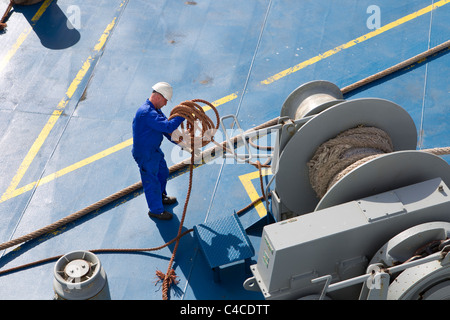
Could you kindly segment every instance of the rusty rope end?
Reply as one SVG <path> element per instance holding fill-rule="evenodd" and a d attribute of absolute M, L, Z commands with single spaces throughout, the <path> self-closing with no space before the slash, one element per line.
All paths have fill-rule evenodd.
<path fill-rule="evenodd" d="M 170 270 L 167 275 L 167 280 L 166 278 L 166 274 L 159 270 L 156 271 L 157 280 L 155 283 L 155 285 L 159 283 L 159 282 L 163 282 L 163 286 L 165 281 L 166 283 L 167 281 L 167 286 L 169 287 L 173 284 L 177 285 L 179 282 L 178 277 L 173 269 L 170 269 Z"/>

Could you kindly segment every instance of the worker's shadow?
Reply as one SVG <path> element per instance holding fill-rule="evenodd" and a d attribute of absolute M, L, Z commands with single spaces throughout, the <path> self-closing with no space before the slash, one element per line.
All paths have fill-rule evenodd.
<path fill-rule="evenodd" d="M 222 265 L 226 265 L 235 261 L 244 259 L 244 248 L 246 248 L 246 244 L 241 239 L 230 233 L 221 233 L 218 231 L 211 228 L 206 225 L 201 225 L 197 227 L 208 231 L 210 235 L 209 241 L 208 242 L 198 239 L 203 242 L 201 244 L 205 249 L 203 250 L 214 250 L 216 256 L 222 257 Z"/>
<path fill-rule="evenodd" d="M 173 218 L 170 220 L 160 220 L 156 218 L 149 218 L 154 221 L 165 243 L 170 241 L 177 237 L 180 224 L 181 211 L 179 215 L 174 213 L 174 209 L 178 204 L 178 203 L 171 205 L 164 205 L 164 209 L 173 214 Z M 173 252 L 175 242 L 168 246 Z M 181 232 L 188 230 L 184 225 Z M 180 215 L 180 217 L 177 216 Z"/>
<path fill-rule="evenodd" d="M 205 228 L 211 235 L 209 243 L 203 243 L 202 246 L 209 246 L 209 250 L 214 250 L 214 256 L 223 257 L 223 265 L 238 260 L 244 256 L 243 250 L 245 245 L 241 239 L 229 233 L 221 233 L 204 225 L 196 227 Z M 176 253 L 172 269 L 174 269 L 177 275 L 186 275 L 191 274 L 192 270 L 193 256 L 195 256 L 201 240 L 192 232 L 183 236 L 180 240 Z M 164 242 L 167 243 L 177 237 L 180 225 L 180 221 L 178 215 L 174 214 L 172 219 L 168 221 L 161 221 L 154 219 Z M 190 277 L 189 283 L 196 296 L 202 296 L 205 277 Z M 183 295 L 182 289 L 176 285 L 171 285 L 169 293 L 179 297 Z M 224 282 L 228 282 L 228 277 L 236 277 L 235 269 L 229 271 L 233 274 L 227 273 L 219 277 L 219 281 Z M 217 275 L 211 268 L 210 270 L 211 283 Z M 172 255 L 175 247 L 175 242 L 168 246 Z M 196 267 L 194 272 L 199 272 L 204 275 L 205 269 L 200 268 L 200 272 Z M 241 275 L 244 278 L 249 275 L 243 271 Z M 182 233 L 189 229 L 183 226 L 181 232 Z M 172 212 L 172 210 L 166 206 L 166 210 Z M 205 296 L 201 298 L 207 299 L 212 297 Z M 167 269 L 161 271 L 165 274 Z M 198 278 L 202 279 L 199 282 Z"/>
<path fill-rule="evenodd" d="M 45 11 L 37 22 L 32 20 L 36 13 L 42 5 L 42 2 L 32 5 L 27 6 L 25 5 L 14 5 L 13 9 L 10 14 L 22 14 L 27 20 L 40 40 L 40 41 L 44 47 L 55 50 L 66 49 L 76 44 L 80 39 L 80 33 L 73 25 L 58 5 L 56 0 L 54 0 Z"/>

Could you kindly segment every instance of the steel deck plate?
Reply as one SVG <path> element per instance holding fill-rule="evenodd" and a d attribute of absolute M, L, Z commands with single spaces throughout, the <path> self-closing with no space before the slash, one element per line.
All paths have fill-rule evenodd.
<path fill-rule="evenodd" d="M 94 2 L 77 0 L 46 0 L 33 6 L 16 6 L 8 21 L 8 28 L 0 33 L 0 242 L 11 240 L 63 218 L 139 181 L 139 172 L 131 154 L 131 122 L 136 110 L 150 94 L 151 85 L 159 81 L 169 81 L 174 87 L 173 102 L 162 110 L 167 114 L 178 103 L 188 99 L 201 98 L 215 103 L 221 116 L 235 114 L 244 130 L 279 116 L 282 104 L 290 92 L 302 84 L 314 80 L 328 80 L 341 88 L 398 63 L 449 39 L 450 2 L 446 0 L 378 1 L 380 24 L 379 29 L 369 29 L 367 22 L 373 14 L 367 11 L 374 1 L 343 1 L 312 0 L 304 1 L 254 0 L 245 1 L 99 0 Z M 150 248 L 159 246 L 176 237 L 187 191 L 188 176 L 185 171 L 172 175 L 167 191 L 178 198 L 178 204 L 169 207 L 176 217 L 168 222 L 156 222 L 148 218 L 145 198 L 139 190 L 49 234 L 1 252 L 0 270 L 73 251 L 106 248 Z M 411 115 L 418 129 L 418 148 L 444 147 L 450 144 L 449 82 L 450 56 L 446 50 L 415 65 L 346 95 L 346 99 L 372 97 L 390 100 L 406 109 Z M 261 195 L 257 169 L 249 164 L 236 163 L 230 159 L 217 159 L 195 169 L 192 195 L 189 203 L 184 229 L 233 214 Z M 191 232 L 180 241 L 174 267 L 181 282 L 169 292 L 171 300 L 218 299 L 264 299 L 261 293 L 245 291 L 242 286 L 245 274 L 232 267 L 223 270 L 220 283 L 213 283 L 210 269 Z M 174 245 L 158 251 L 126 254 L 103 253 L 98 255 L 107 274 L 112 299 L 161 299 L 161 285 L 156 283 L 155 270 L 166 271 Z M 53 262 L 0 276 L 0 299 L 52 299 Z M 189 157 L 166 140 L 162 147 L 170 166 Z M 267 214 L 264 205 L 260 204 L 241 216 L 244 225 L 250 226 Z M 246 231 L 255 249 L 259 248 L 260 230 L 256 226 Z M 10 0 L 0 0 L 2 14 Z M 217 141 L 223 141 L 224 135 L 219 130 Z M 265 171 L 265 184 L 272 175 Z"/>

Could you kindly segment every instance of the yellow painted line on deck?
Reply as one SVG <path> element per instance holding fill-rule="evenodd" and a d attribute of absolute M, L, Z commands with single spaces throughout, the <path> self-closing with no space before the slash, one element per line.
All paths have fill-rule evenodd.
<path fill-rule="evenodd" d="M 25 186 L 19 188 L 15 188 L 9 192 L 5 192 L 5 193 L 0 200 L 0 203 L 20 195 L 31 190 L 36 186 L 40 186 L 47 183 L 52 181 L 64 175 L 74 171 L 92 163 L 110 155 L 123 149 L 133 144 L 133 139 L 131 138 L 127 140 L 114 146 L 104 150 L 96 154 L 78 162 L 60 170 L 52 174 L 46 176 L 37 181 L 30 183 Z M 231 94 L 231 95 L 215 101 L 211 103 L 216 107 L 217 107 L 238 97 L 232 97 L 236 94 Z M 205 111 L 210 109 L 209 107 L 205 106 Z M 31 165 L 27 163 L 26 165 Z"/>
<path fill-rule="evenodd" d="M 67 90 L 65 96 L 58 104 L 56 109 L 50 117 L 31 147 L 29 151 L 19 167 L 19 168 L 6 191 L 0 199 L 0 203 L 11 198 L 20 182 L 42 146 L 68 103 L 90 69 L 96 56 L 103 48 L 110 34 L 110 33 L 116 22 L 117 16 L 111 22 L 106 28 L 94 48 L 93 54 L 88 57 Z"/>
<path fill-rule="evenodd" d="M 56 179 L 75 170 L 79 169 L 96 161 L 110 155 L 127 147 L 132 145 L 132 138 L 127 140 L 112 147 L 102 151 L 94 155 L 75 163 L 54 173 L 48 175 L 44 177 L 37 181 L 30 183 L 23 187 L 14 190 L 7 196 L 2 197 L 0 203 L 12 198 L 20 195 L 26 192 L 32 190 L 36 186 L 40 186 Z"/>
<path fill-rule="evenodd" d="M 0 63 L 0 73 L 4 69 L 9 62 L 16 53 L 26 39 L 30 33 L 32 29 L 42 16 L 53 0 L 46 0 L 41 6 L 31 20 L 31 26 L 29 27 L 21 33 L 15 43 L 12 47 L 3 58 Z"/>
<path fill-rule="evenodd" d="M 257 200 L 260 196 L 256 190 L 253 184 L 252 180 L 259 179 L 259 171 L 255 171 L 250 173 L 239 176 L 239 178 L 246 191 L 250 198 L 251 202 Z M 267 215 L 267 211 L 262 201 L 258 201 L 254 206 L 258 213 L 261 218 Z M 261 171 L 262 176 L 270 175 L 272 172 L 270 168 L 263 168 Z"/>
<path fill-rule="evenodd" d="M 34 26 L 44 13 L 46 10 L 50 5 L 53 0 L 45 0 L 44 2 L 38 10 L 36 14 L 35 14 L 31 20 L 32 22 L 32 26 Z"/>
<path fill-rule="evenodd" d="M 280 72 L 260 82 L 263 84 L 270 84 L 309 65 L 313 64 L 330 56 L 340 51 L 351 47 L 403 24 L 446 4 L 450 2 L 450 0 L 442 0 L 388 24 L 376 30 L 348 42 L 324 53 L 301 63 L 293 67 Z M 0 200 L 0 203 L 30 190 L 36 185 L 42 185 L 64 175 L 103 158 L 128 146 L 132 145 L 132 138 L 126 141 L 107 149 L 57 172 L 16 190 L 17 185 L 31 162 L 25 162 L 26 158 L 22 169 L 23 173 L 21 177 L 16 173 L 18 181 L 12 179 L 15 185 L 12 189 L 13 182 Z M 251 181 L 255 177 L 249 176 L 242 179 L 240 178 L 253 202 L 259 197 Z M 238 97 L 238 91 L 224 97 L 211 103 L 216 107 L 231 101 Z M 263 217 L 266 213 L 265 206 L 261 203 L 255 206 L 260 216 Z M 98 46 L 106 41 L 105 33 L 109 33 L 113 26 L 109 24 L 99 41 Z M 80 72 L 85 68 L 89 68 L 87 61 Z M 55 112 L 66 106 L 61 104 Z M 204 107 L 205 111 L 209 110 L 209 107 Z M 52 127 L 50 118 L 48 125 Z M 27 158 L 32 160 L 35 155 Z M 39 137 L 36 141 L 44 139 Z M 74 86 L 70 91 L 75 88 L 75 83 Z"/>
<path fill-rule="evenodd" d="M 432 11 L 433 10 L 446 4 L 450 2 L 450 0 L 441 0 L 434 4 L 428 6 L 422 9 L 401 18 L 375 30 L 341 45 L 334 48 L 287 69 L 284 70 L 262 81 L 261 80 L 261 84 L 267 85 L 272 83 L 283 78 L 304 68 L 317 62 L 333 55 L 345 49 L 347 49 L 355 45 L 363 42 L 383 33 L 394 28 L 414 19 Z"/>
<path fill-rule="evenodd" d="M 211 103 L 214 107 L 217 107 L 221 105 L 231 101 L 237 98 L 238 96 L 238 92 L 235 92 L 215 101 Z M 203 109 L 205 112 L 211 109 L 209 106 L 204 106 Z"/>
<path fill-rule="evenodd" d="M 2 202 L 11 197 L 10 195 L 12 194 L 18 185 L 31 164 L 40 148 L 56 122 L 59 118 L 62 112 L 59 110 L 55 110 L 49 119 L 46 125 L 39 135 L 25 158 L 22 162 L 15 176 L 14 176 L 10 185 L 0 200 Z"/>

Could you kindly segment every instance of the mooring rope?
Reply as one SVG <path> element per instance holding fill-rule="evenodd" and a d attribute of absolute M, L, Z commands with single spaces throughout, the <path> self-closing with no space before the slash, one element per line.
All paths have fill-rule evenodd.
<path fill-rule="evenodd" d="M 199 99 L 195 99 L 190 101 L 186 101 L 175 107 L 171 112 L 169 119 L 180 116 L 186 119 L 186 128 L 182 125 L 178 135 L 178 143 L 183 142 L 190 147 L 191 155 L 191 160 L 189 166 L 189 178 L 188 189 L 182 215 L 180 222 L 177 238 L 173 252 L 165 276 L 161 271 L 157 270 L 156 275 L 163 281 L 162 286 L 163 300 L 168 300 L 168 292 L 171 285 L 178 283 L 176 274 L 172 267 L 178 247 L 186 214 L 192 188 L 193 173 L 195 157 L 195 149 L 200 145 L 203 147 L 213 140 L 214 135 L 219 126 L 219 116 L 215 107 L 210 103 L 204 100 Z M 215 112 L 217 121 L 215 127 L 212 120 L 205 114 L 204 109 L 196 103 L 199 102 L 208 105 Z M 202 129 L 200 135 L 195 136 L 198 129 Z"/>
<path fill-rule="evenodd" d="M 341 93 L 345 94 L 358 88 L 368 84 L 400 70 L 407 67 L 419 62 L 426 58 L 439 52 L 450 47 L 450 40 L 448 40 L 443 43 L 427 50 L 415 56 L 405 60 L 397 64 L 365 78 L 352 84 L 341 89 Z"/>
<path fill-rule="evenodd" d="M 47 226 L 15 239 L 0 244 L 0 251 L 33 239 L 55 230 L 123 197 L 142 188 L 142 182 L 139 181 L 99 201 Z M 361 80 L 341 89 L 344 94 L 387 76 L 397 71 L 409 66 L 441 51 L 450 47 L 450 40 L 441 44 L 389 68 Z M 148 251 L 158 250 L 167 246 L 193 230 L 191 229 L 166 244 L 156 248 L 128 249 L 101 249 L 91 250 L 91 252 L 125 252 Z M 227 142 L 225 141 L 220 144 L 204 151 L 198 156 L 202 158 L 206 155 L 213 155 L 217 156 L 226 151 Z M 62 256 L 57 256 L 16 267 L 6 270 L 0 271 L 0 275 L 42 263 L 51 259 L 55 259 Z M 425 149 L 421 151 L 441 156 L 450 154 L 450 147 L 438 147 L 440 148 Z M 277 117 L 253 128 L 254 131 L 273 126 L 278 123 L 279 117 Z M 174 165 L 169 168 L 169 173 L 174 173 L 186 167 L 186 161 L 182 161 Z M 247 207 L 238 212 L 242 212 L 246 210 L 252 205 L 263 199 L 263 196 L 254 201 Z M 233 144 L 240 140 L 242 135 L 237 135 L 230 140 Z M 354 165 L 358 164 L 357 160 Z M 358 161 L 364 161 L 363 159 Z M 376 157 L 377 155 L 371 156 Z"/>
<path fill-rule="evenodd" d="M 10 2 L 0 21 L 0 31 L 6 28 L 7 26 L 6 22 L 9 15 L 14 5 L 33 5 L 42 1 L 44 0 L 10 0 Z"/>
<path fill-rule="evenodd" d="M 105 206 L 121 198 L 142 188 L 142 182 L 139 181 L 129 186 L 88 206 L 59 220 L 44 227 L 31 232 L 27 234 L 0 244 L 0 250 L 7 249 L 38 237 L 53 231 L 88 214 Z M 220 155 L 226 148 L 226 140 L 217 146 L 208 149 L 204 151 L 199 155 L 203 158 L 204 155 L 213 155 L 216 157 Z M 186 168 L 187 164 L 186 161 L 182 161 L 170 167 L 169 168 L 169 173 L 175 173 L 182 169 Z M 268 121 L 252 129 L 255 131 L 272 126 L 277 123 L 278 118 Z M 236 143 L 240 138 L 240 136 L 236 136 L 231 139 L 232 143 Z"/>
<path fill-rule="evenodd" d="M 393 145 L 391 139 L 387 133 L 379 128 L 373 127 L 358 126 L 358 127 L 349 129 L 339 134 L 334 138 L 330 139 L 319 146 L 308 163 L 310 183 L 318 198 L 322 198 L 329 189 L 351 171 L 371 160 L 385 154 L 394 152 Z M 420 151 L 440 156 L 450 154 L 450 147 L 445 147 L 441 148 L 424 149 Z"/>
<path fill-rule="evenodd" d="M 187 234 L 193 231 L 193 229 L 189 229 L 184 232 L 168 242 L 162 245 L 157 247 L 147 248 L 124 248 L 98 249 L 88 250 L 89 252 L 96 253 L 127 253 L 144 252 L 157 251 L 166 247 L 170 245 Z M 59 255 L 51 257 L 25 264 L 0 271 L 0 276 L 9 273 L 14 272 L 49 262 L 54 261 L 64 256 L 65 255 Z"/>
<path fill-rule="evenodd" d="M 389 135 L 383 130 L 373 127 L 369 127 L 359 126 L 361 127 L 351 128 L 341 133 L 319 146 L 311 159 L 307 164 L 309 168 L 309 175 L 311 186 L 319 198 L 323 197 L 329 188 L 342 178 L 341 172 L 359 160 L 375 155 L 393 152 L 393 146 Z"/>
<path fill-rule="evenodd" d="M 6 20 L 12 8 L 13 8 L 14 2 L 13 0 L 10 0 L 10 2 L 0 21 L 0 30 L 2 30 L 7 27 Z"/>
<path fill-rule="evenodd" d="M 10 241 L 0 244 L 0 250 L 6 249 L 30 240 L 47 233 L 55 230 L 66 224 L 76 220 L 122 197 L 138 190 L 142 187 L 142 182 L 140 181 L 105 198 L 100 200 L 89 206 L 80 210 L 45 227 Z M 450 40 L 447 41 L 424 52 L 402 62 L 392 67 L 386 69 L 376 74 L 363 79 L 353 84 L 341 89 L 342 93 L 347 93 L 360 87 L 382 78 L 390 74 L 408 66 L 447 48 L 450 46 Z M 200 156 L 215 154 L 217 155 L 226 150 L 227 141 L 223 141 L 220 145 L 204 151 Z M 278 123 L 278 117 L 253 128 L 254 131 L 270 127 Z M 182 161 L 170 167 L 168 172 L 173 173 L 186 167 L 186 162 Z M 440 155 L 450 154 L 449 147 L 439 148 L 441 151 Z M 232 143 L 236 143 L 241 137 L 237 136 L 232 139 Z M 430 152 L 437 149 L 429 149 L 424 151 Z"/>

